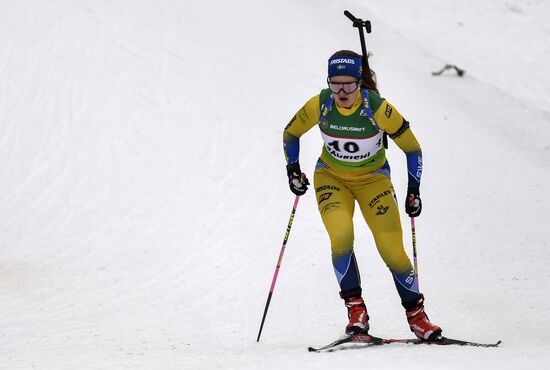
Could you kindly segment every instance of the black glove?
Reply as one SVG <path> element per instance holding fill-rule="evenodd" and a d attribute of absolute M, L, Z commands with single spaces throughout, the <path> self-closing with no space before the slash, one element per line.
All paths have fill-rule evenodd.
<path fill-rule="evenodd" d="M 291 191 L 296 195 L 300 196 L 304 194 L 308 188 L 309 182 L 305 174 L 301 172 L 299 163 L 297 162 L 286 166 L 287 170 L 287 174 L 289 181 L 289 186 Z"/>
<path fill-rule="evenodd" d="M 409 187 L 407 191 L 407 197 L 405 203 L 405 210 L 407 214 L 411 217 L 417 217 L 420 215 L 422 208 L 422 203 L 419 194 L 419 188 L 415 188 Z"/>

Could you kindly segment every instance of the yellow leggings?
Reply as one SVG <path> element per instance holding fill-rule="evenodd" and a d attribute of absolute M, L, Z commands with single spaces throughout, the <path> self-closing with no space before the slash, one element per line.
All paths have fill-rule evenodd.
<path fill-rule="evenodd" d="M 402 230 L 398 208 L 395 198 L 393 186 L 390 179 L 382 173 L 373 174 L 369 173 L 351 178 L 340 176 L 330 169 L 321 167 L 316 169 L 314 176 L 314 184 L 319 211 L 330 238 L 333 262 L 334 267 L 343 295 L 347 292 L 356 292 L 361 289 L 359 274 L 353 251 L 354 245 L 354 234 L 353 217 L 356 200 L 359 205 L 362 214 L 374 237 L 379 254 L 394 276 L 399 293 L 404 301 L 414 298 L 418 293 L 418 285 L 405 287 L 401 287 L 398 282 L 414 274 L 410 260 L 405 252 L 402 237 Z M 410 292 L 402 292 L 400 288 L 405 288 Z"/>

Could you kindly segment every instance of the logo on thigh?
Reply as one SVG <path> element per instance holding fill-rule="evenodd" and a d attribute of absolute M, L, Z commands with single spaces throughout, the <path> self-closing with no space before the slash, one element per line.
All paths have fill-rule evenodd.
<path fill-rule="evenodd" d="M 388 211 L 389 207 L 390 206 L 387 206 L 379 205 L 377 208 L 378 211 L 377 211 L 376 215 L 383 215 Z"/>
<path fill-rule="evenodd" d="M 329 199 L 332 195 L 334 193 L 330 192 L 328 193 L 324 193 L 319 196 L 319 199 L 318 204 L 320 204 L 324 201 Z"/>
<path fill-rule="evenodd" d="M 370 208 L 374 208 L 377 204 L 379 204 L 382 199 L 383 198 L 387 196 L 392 194 L 392 192 L 388 190 L 385 191 L 377 195 L 369 202 L 369 206 Z M 386 210 L 387 212 L 387 209 Z"/>
<path fill-rule="evenodd" d="M 325 204 L 321 210 L 322 211 L 320 211 L 322 215 L 326 213 L 328 211 L 335 208 L 340 208 L 340 206 L 341 202 L 330 202 L 332 203 Z"/>
<path fill-rule="evenodd" d="M 340 188 L 332 185 L 323 185 L 325 186 L 321 186 L 315 189 L 317 193 L 322 191 L 329 190 L 340 191 Z"/>

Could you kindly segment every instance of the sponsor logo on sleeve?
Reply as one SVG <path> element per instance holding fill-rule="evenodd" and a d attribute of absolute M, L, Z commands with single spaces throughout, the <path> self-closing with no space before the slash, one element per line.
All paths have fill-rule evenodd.
<path fill-rule="evenodd" d="M 298 116 L 294 115 L 290 122 L 289 122 L 285 128 L 286 129 L 288 129 L 293 123 L 297 118 L 297 117 Z"/>
<path fill-rule="evenodd" d="M 389 105 L 386 106 L 385 114 L 387 118 L 390 118 L 391 115 L 393 110 L 391 106 Z"/>

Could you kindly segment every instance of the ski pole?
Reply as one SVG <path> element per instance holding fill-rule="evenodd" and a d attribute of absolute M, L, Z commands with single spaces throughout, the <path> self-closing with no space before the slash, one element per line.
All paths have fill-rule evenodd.
<path fill-rule="evenodd" d="M 359 33 L 362 51 L 363 71 L 367 74 L 370 69 L 368 61 L 368 55 L 366 47 L 365 38 L 363 28 L 364 27 L 367 33 L 371 33 L 371 24 L 369 20 L 364 21 L 353 16 L 349 11 L 345 10 L 344 15 L 350 19 L 353 23 L 353 27 L 359 28 Z"/>
<path fill-rule="evenodd" d="M 414 271 L 415 273 L 417 282 L 418 284 L 418 266 L 417 259 L 416 240 L 415 223 L 415 219 L 416 218 L 412 217 L 410 218 L 411 222 L 412 239 L 413 251 Z"/>
<path fill-rule="evenodd" d="M 257 342 L 259 342 L 262 331 L 266 317 L 275 286 L 279 271 L 290 232 L 292 224 L 297 207 L 300 196 L 297 195 L 295 199 L 293 207 L 288 224 L 282 245 L 273 278 L 265 307 L 257 339 Z"/>

